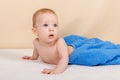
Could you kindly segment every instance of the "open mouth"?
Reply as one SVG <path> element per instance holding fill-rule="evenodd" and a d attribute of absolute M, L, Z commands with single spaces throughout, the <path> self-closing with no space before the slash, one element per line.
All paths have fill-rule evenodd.
<path fill-rule="evenodd" d="M 54 38 L 54 34 L 50 34 L 48 37 L 51 39 L 52 38 Z"/>

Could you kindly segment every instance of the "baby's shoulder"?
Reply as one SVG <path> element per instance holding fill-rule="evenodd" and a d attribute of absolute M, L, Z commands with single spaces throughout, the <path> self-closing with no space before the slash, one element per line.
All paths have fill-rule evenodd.
<path fill-rule="evenodd" d="M 61 37 L 57 39 L 57 43 L 63 42 L 65 40 Z"/>
<path fill-rule="evenodd" d="M 62 38 L 58 38 L 57 42 L 57 46 L 58 45 L 65 43 L 64 39 L 61 37 Z"/>

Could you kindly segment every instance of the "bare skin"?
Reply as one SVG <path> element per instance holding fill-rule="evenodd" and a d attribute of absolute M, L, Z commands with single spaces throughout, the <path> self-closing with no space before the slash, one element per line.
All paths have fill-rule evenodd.
<path fill-rule="evenodd" d="M 34 45 L 36 47 L 35 51 L 36 49 L 35 53 L 36 51 L 37 53 L 44 62 L 51 64 L 57 64 L 58 63 L 60 59 L 59 54 L 56 48 L 57 48 L 57 44 L 56 46 L 57 42 L 56 40 L 56 44 L 51 45 L 46 47 L 39 45 L 39 41 L 37 40 L 35 40 Z M 72 53 L 73 49 L 73 47 L 71 46 L 67 46 L 68 52 L 68 56 Z M 61 49 L 61 51 L 62 51 L 62 50 Z"/>
<path fill-rule="evenodd" d="M 57 66 L 53 69 L 46 69 L 48 68 L 43 69 L 42 73 L 47 74 L 56 74 L 64 72 L 68 65 L 69 57 L 69 56 L 72 52 L 74 50 L 71 46 L 67 46 L 63 38 L 60 38 L 58 35 L 58 22 L 56 14 L 55 14 L 51 12 L 47 12 L 43 13 L 37 13 L 37 16 L 35 18 L 35 22 L 33 27 L 32 30 L 34 34 L 37 38 L 33 40 L 34 48 L 33 55 L 31 56 L 24 56 L 23 59 L 30 60 L 34 60 L 38 59 L 39 56 L 43 62 L 51 64 L 55 64 Z"/>
<path fill-rule="evenodd" d="M 41 60 L 46 63 L 51 64 L 53 64 L 58 65 L 58 64 L 60 60 L 60 56 L 57 49 L 56 50 L 57 46 L 56 45 L 58 41 L 57 39 L 56 44 L 51 45 L 46 47 L 45 45 L 45 47 L 40 45 L 39 44 L 39 40 L 36 38 L 33 43 L 35 47 L 33 53 L 33 55 L 31 56 L 24 56 L 23 59 L 32 60 L 37 60 L 40 55 Z M 51 72 L 55 70 L 53 69 L 54 70 L 50 69 L 45 68 L 42 72 L 42 73 L 47 74 L 54 74 L 63 72 L 67 66 L 68 62 L 68 59 L 67 62 L 64 61 L 66 61 L 66 59 L 62 62 L 64 62 L 66 63 L 66 66 L 62 71 L 55 72 Z M 67 56 L 68 56 L 73 52 L 74 48 L 71 46 L 67 46 L 68 53 Z M 62 49 L 61 50 L 62 52 Z"/>

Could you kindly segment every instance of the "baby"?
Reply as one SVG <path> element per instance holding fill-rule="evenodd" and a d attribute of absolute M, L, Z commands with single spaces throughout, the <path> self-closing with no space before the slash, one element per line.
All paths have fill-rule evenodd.
<path fill-rule="evenodd" d="M 56 67 L 53 69 L 49 69 L 45 68 L 42 72 L 42 73 L 47 74 L 55 74 L 63 72 L 66 68 L 68 64 L 69 55 L 70 55 L 73 50 L 74 49 L 70 46 L 67 46 L 63 38 L 60 38 L 58 34 L 58 28 L 59 28 L 57 16 L 56 14 L 53 10 L 44 8 L 45 9 L 41 9 L 35 12 L 33 16 L 33 26 L 32 30 L 35 36 L 36 34 L 37 38 L 33 40 L 34 48 L 33 55 L 31 56 L 24 56 L 23 59 L 32 60 L 36 60 L 40 55 L 41 60 L 47 63 L 52 64 L 56 64 Z"/>
<path fill-rule="evenodd" d="M 120 46 L 119 44 L 115 44 L 111 42 L 107 41 L 103 41 L 97 38 L 87 38 L 82 36 L 76 35 L 70 35 L 63 38 L 59 37 L 58 32 L 59 24 L 58 26 L 58 21 L 56 13 L 52 10 L 50 9 L 44 8 L 35 12 L 33 16 L 33 26 L 32 30 L 35 36 L 36 34 L 37 38 L 33 40 L 34 48 L 33 55 L 31 56 L 24 56 L 23 59 L 31 60 L 35 60 L 39 57 L 40 57 L 42 61 L 50 64 L 54 64 L 57 66 L 53 69 L 49 69 L 45 68 L 42 72 L 42 73 L 47 74 L 56 74 L 64 72 L 68 65 L 68 64 L 83 65 L 88 66 L 107 65 L 111 65 L 120 64 Z"/>

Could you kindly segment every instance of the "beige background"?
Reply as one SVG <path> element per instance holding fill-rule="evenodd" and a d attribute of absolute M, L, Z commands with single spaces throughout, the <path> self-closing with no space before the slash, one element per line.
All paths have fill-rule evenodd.
<path fill-rule="evenodd" d="M 32 15 L 37 9 L 44 8 L 50 8 L 54 10 L 58 15 L 59 19 L 60 31 L 60 35 L 65 35 L 75 33 L 88 37 L 97 37 L 102 39 L 111 41 L 115 43 L 120 43 L 120 0 L 0 0 L 0 49 L 13 48 L 32 48 L 32 41 L 35 37 L 32 33 L 31 29 L 32 27 Z"/>

